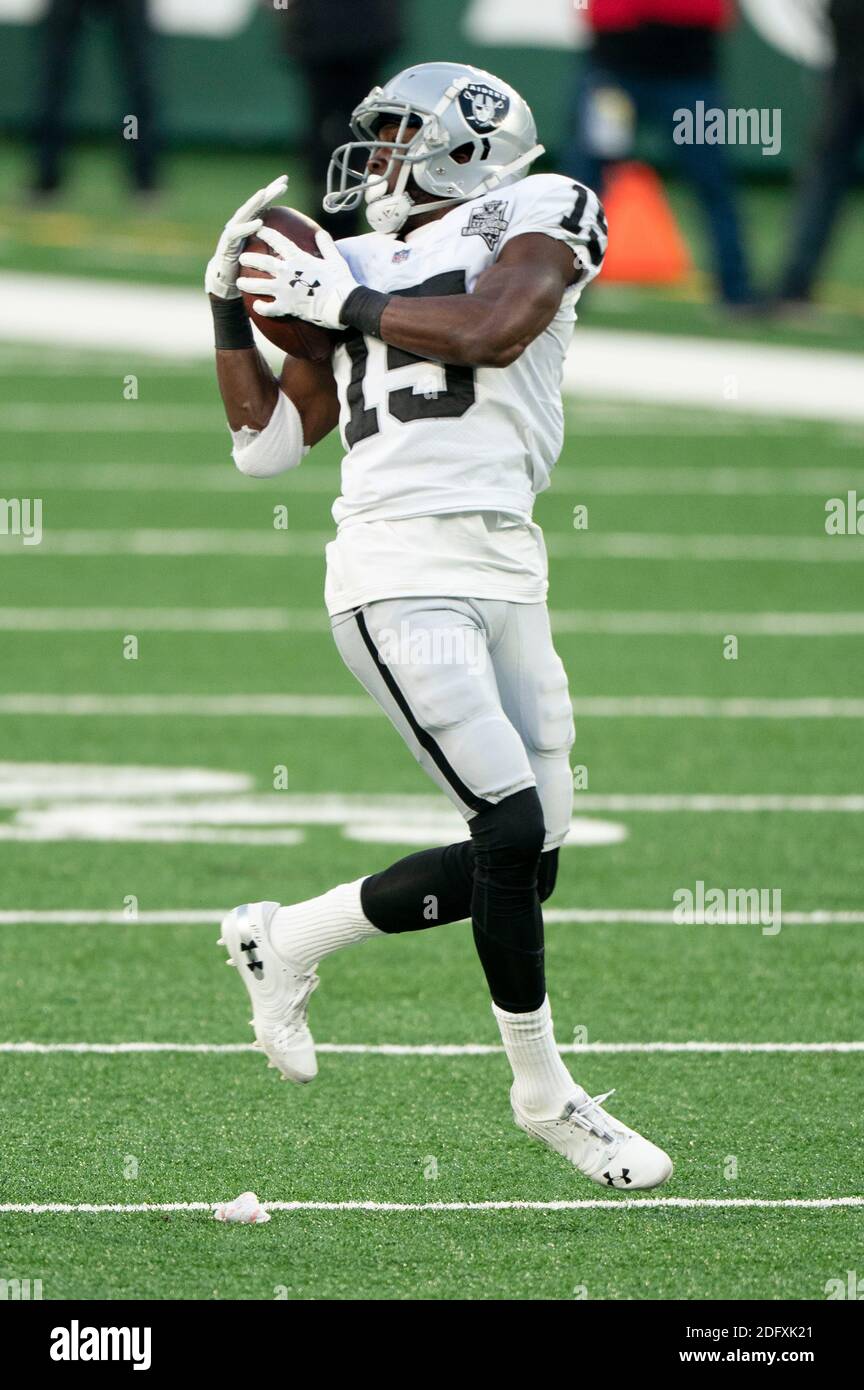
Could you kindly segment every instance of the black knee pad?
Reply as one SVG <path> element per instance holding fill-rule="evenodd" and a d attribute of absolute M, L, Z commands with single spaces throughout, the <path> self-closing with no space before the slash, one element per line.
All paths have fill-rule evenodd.
<path fill-rule="evenodd" d="M 545 837 L 545 827 L 542 807 L 536 788 L 532 787 L 505 798 L 497 804 L 477 814 L 469 823 L 477 865 L 502 866 L 514 864 L 536 865 L 540 858 Z"/>

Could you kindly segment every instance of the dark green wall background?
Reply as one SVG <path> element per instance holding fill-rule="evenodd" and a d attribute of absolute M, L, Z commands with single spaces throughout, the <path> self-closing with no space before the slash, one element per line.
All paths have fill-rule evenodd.
<path fill-rule="evenodd" d="M 240 37 L 227 41 L 159 36 L 159 80 L 164 126 L 170 141 L 282 147 L 293 146 L 302 138 L 305 103 L 296 70 L 282 55 L 275 34 L 277 18 L 261 10 Z M 413 4 L 410 37 L 397 63 L 458 57 L 488 67 L 516 85 L 533 105 L 542 137 L 553 157 L 565 138 L 571 87 L 579 59 L 561 50 L 478 47 L 460 34 L 464 0 L 436 0 L 435 5 Z M 782 111 L 782 151 L 776 158 L 762 157 L 758 149 L 732 147 L 731 157 L 754 172 L 774 175 L 791 167 L 800 155 L 815 108 L 820 78 L 772 50 L 744 23 L 726 43 L 727 90 L 730 106 L 779 107 Z M 104 134 L 118 129 L 124 106 L 106 33 L 95 23 L 88 31 L 77 58 L 79 74 L 72 113 L 75 126 L 82 132 Z M 36 31 L 26 26 L 0 25 L 3 80 L 0 90 L 0 119 L 7 130 L 21 132 L 29 127 L 38 78 Z M 657 141 L 645 140 L 643 152 L 658 154 Z"/>

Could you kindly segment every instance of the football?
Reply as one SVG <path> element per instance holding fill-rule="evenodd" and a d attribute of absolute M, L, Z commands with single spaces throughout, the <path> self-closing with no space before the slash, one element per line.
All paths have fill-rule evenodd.
<path fill-rule="evenodd" d="M 256 299 L 267 297 L 263 286 L 260 294 L 243 293 L 244 303 L 251 320 L 264 336 L 277 347 L 291 356 L 317 362 L 328 359 L 340 334 L 289 315 L 274 318 L 257 315 L 252 306 Z M 314 237 L 320 229 L 313 219 L 288 207 L 274 206 L 264 213 L 262 218 L 264 225 L 278 231 L 307 253 L 319 256 Z M 244 250 L 271 256 L 275 254 L 272 248 L 256 234 L 247 239 Z M 244 266 L 243 276 L 268 278 L 265 272 Z"/>

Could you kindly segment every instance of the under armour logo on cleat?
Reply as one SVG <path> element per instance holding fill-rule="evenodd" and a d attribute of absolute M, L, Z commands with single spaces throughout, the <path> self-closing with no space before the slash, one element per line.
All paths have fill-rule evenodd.
<path fill-rule="evenodd" d="M 297 271 L 289 283 L 291 288 L 295 288 L 299 285 L 306 287 L 308 291 L 307 297 L 311 297 L 316 289 L 320 287 L 320 281 L 310 282 L 303 277 L 302 272 Z"/>
<path fill-rule="evenodd" d="M 257 955 L 256 943 L 254 941 L 246 942 L 241 941 L 240 946 L 241 951 L 248 952 L 247 968 L 254 973 L 257 972 L 256 978 L 260 980 L 263 976 L 263 964 Z"/>
<path fill-rule="evenodd" d="M 626 1185 L 631 1184 L 632 1180 L 629 1175 L 629 1169 L 623 1168 L 619 1179 Z M 607 1171 L 603 1175 L 607 1182 L 607 1185 L 614 1187 L 615 1185 L 615 1179 L 611 1174 L 611 1172 Z"/>

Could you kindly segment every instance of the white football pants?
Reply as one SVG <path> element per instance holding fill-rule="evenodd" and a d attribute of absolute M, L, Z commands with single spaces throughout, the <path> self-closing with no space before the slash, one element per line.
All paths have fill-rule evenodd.
<path fill-rule="evenodd" d="M 574 736 L 572 709 L 564 667 L 553 646 L 547 606 L 492 600 L 418 597 L 376 601 L 331 617 L 334 639 L 346 665 L 386 713 L 419 763 L 466 818 L 514 793 L 536 785 L 544 814 L 547 850 L 561 846 L 569 828 L 572 803 L 572 778 L 568 759 Z"/>

